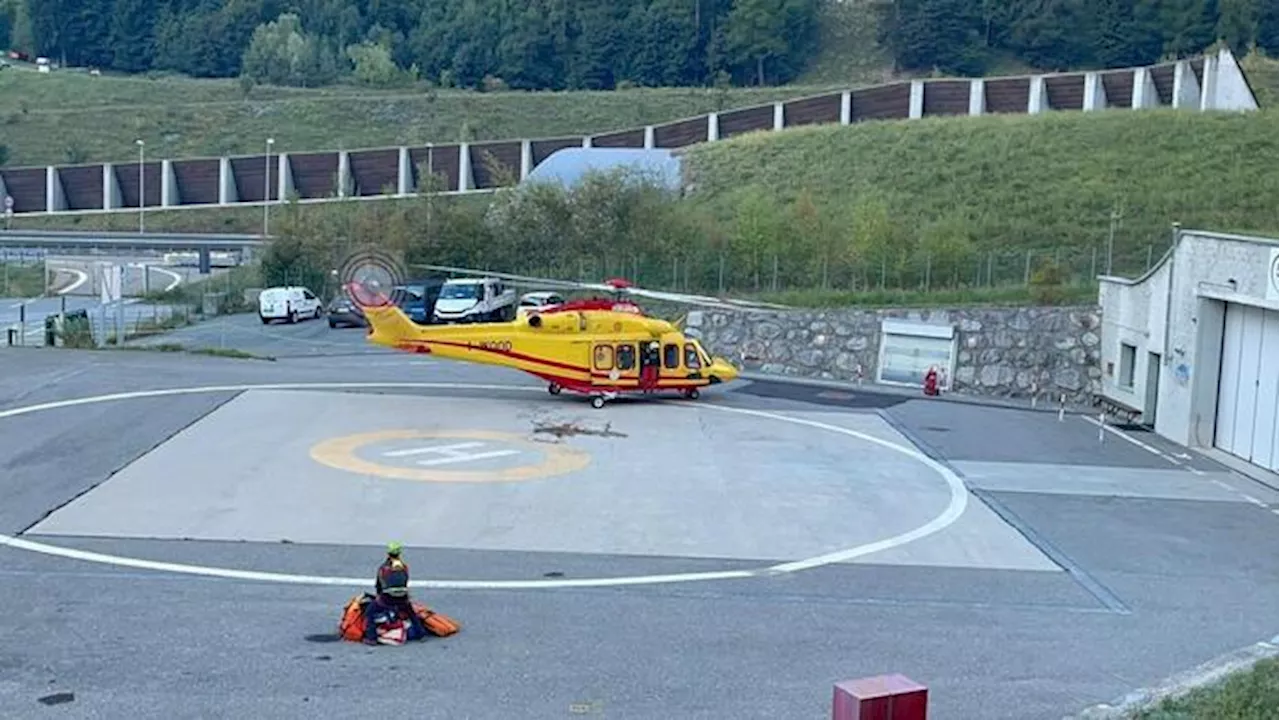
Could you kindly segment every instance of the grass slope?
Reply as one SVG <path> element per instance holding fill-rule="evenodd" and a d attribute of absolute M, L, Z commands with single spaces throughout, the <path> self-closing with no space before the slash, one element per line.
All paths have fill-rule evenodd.
<path fill-rule="evenodd" d="M 1164 110 L 936 118 L 794 129 L 779 133 L 758 133 L 690 149 L 686 166 L 697 197 L 729 215 L 736 191 L 754 186 L 785 202 L 807 190 L 820 208 L 850 207 L 867 197 L 881 198 L 908 238 L 918 238 L 941 226 L 949 234 L 963 234 L 976 249 L 1096 247 L 1107 240 L 1113 206 L 1124 214 L 1116 236 L 1116 250 L 1157 244 L 1156 257 L 1168 244 L 1170 222 L 1180 221 L 1184 227 L 1275 235 L 1277 231 L 1277 112 L 1274 108 L 1253 113 L 1205 113 Z"/>
<path fill-rule="evenodd" d="M 1277 681 L 1278 664 L 1275 657 L 1258 662 L 1251 668 L 1234 673 L 1225 680 L 1212 686 L 1198 689 L 1182 697 L 1166 700 L 1155 707 L 1133 714 L 1132 720 L 1273 720 L 1278 717 L 1276 700 L 1280 687 Z"/>
<path fill-rule="evenodd" d="M 257 87 L 246 100 L 234 81 L 102 76 L 72 72 L 38 73 L 17 69 L 0 73 L 0 142 L 9 147 L 7 167 L 88 162 L 124 162 L 137 160 L 136 138 L 145 140 L 149 157 L 185 157 L 261 153 L 267 137 L 276 138 L 275 151 L 291 152 L 368 147 L 597 133 L 665 122 L 720 109 L 749 106 L 829 91 L 830 86 L 716 89 L 688 88 L 639 89 L 610 92 L 477 92 L 421 89 L 379 93 L 346 86 L 307 91 Z"/>

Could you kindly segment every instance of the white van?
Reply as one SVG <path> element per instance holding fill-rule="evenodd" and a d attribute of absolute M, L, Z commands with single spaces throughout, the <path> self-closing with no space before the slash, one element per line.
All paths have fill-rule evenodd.
<path fill-rule="evenodd" d="M 285 319 L 292 324 L 300 319 L 320 319 L 324 314 L 323 302 L 307 288 L 296 286 L 266 288 L 259 294 L 259 315 L 262 323 L 266 324 L 273 320 Z"/>

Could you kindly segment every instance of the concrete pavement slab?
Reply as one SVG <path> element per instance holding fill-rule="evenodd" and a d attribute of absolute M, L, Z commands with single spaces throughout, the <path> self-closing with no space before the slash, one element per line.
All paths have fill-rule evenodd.
<path fill-rule="evenodd" d="M 794 560 L 879 541 L 923 526 L 946 509 L 952 496 L 944 478 L 914 458 L 857 439 L 774 420 L 701 409 L 695 404 L 642 404 L 568 413 L 556 400 L 452 402 L 416 397 L 297 391 L 246 392 L 29 530 L 32 534 L 342 543 L 380 542 L 389 532 L 409 543 L 437 547 L 781 560 Z M 974 505 L 970 520 L 923 555 L 910 550 L 865 561 L 1057 569 L 1016 534 Z M 905 445 L 905 441 L 873 415 L 841 419 L 841 425 Z"/>
<path fill-rule="evenodd" d="M 1101 496 L 1195 500 L 1227 502 L 1248 502 L 1248 497 L 1262 495 L 1261 488 L 1250 488 L 1232 473 L 1195 473 L 1171 466 L 1166 469 L 1118 467 L 1104 467 L 1092 465 L 1058 465 L 1042 463 L 1015 463 L 958 461 L 953 464 L 964 476 L 969 485 L 989 490 Z M 1258 498 L 1263 502 L 1275 502 L 1275 492 L 1268 498 Z"/>

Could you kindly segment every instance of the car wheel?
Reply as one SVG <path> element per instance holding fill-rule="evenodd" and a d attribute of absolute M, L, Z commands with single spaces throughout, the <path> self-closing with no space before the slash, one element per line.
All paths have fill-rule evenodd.
<path fill-rule="evenodd" d="M 263 316 L 260 315 L 260 317 L 261 323 L 265 325 L 269 323 L 270 321 L 267 317 Z"/>
<path fill-rule="evenodd" d="M 288 318 L 289 323 L 294 324 L 298 323 L 298 316 L 296 311 L 291 311 Z"/>

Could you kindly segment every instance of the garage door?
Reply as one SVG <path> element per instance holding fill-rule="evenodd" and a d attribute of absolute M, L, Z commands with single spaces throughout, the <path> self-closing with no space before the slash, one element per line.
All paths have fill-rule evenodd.
<path fill-rule="evenodd" d="M 1280 403 L 1280 358 L 1280 328 L 1277 312 L 1229 303 L 1225 318 L 1219 392 L 1214 444 L 1218 448 L 1273 472 L 1278 470 L 1277 414 Z"/>

